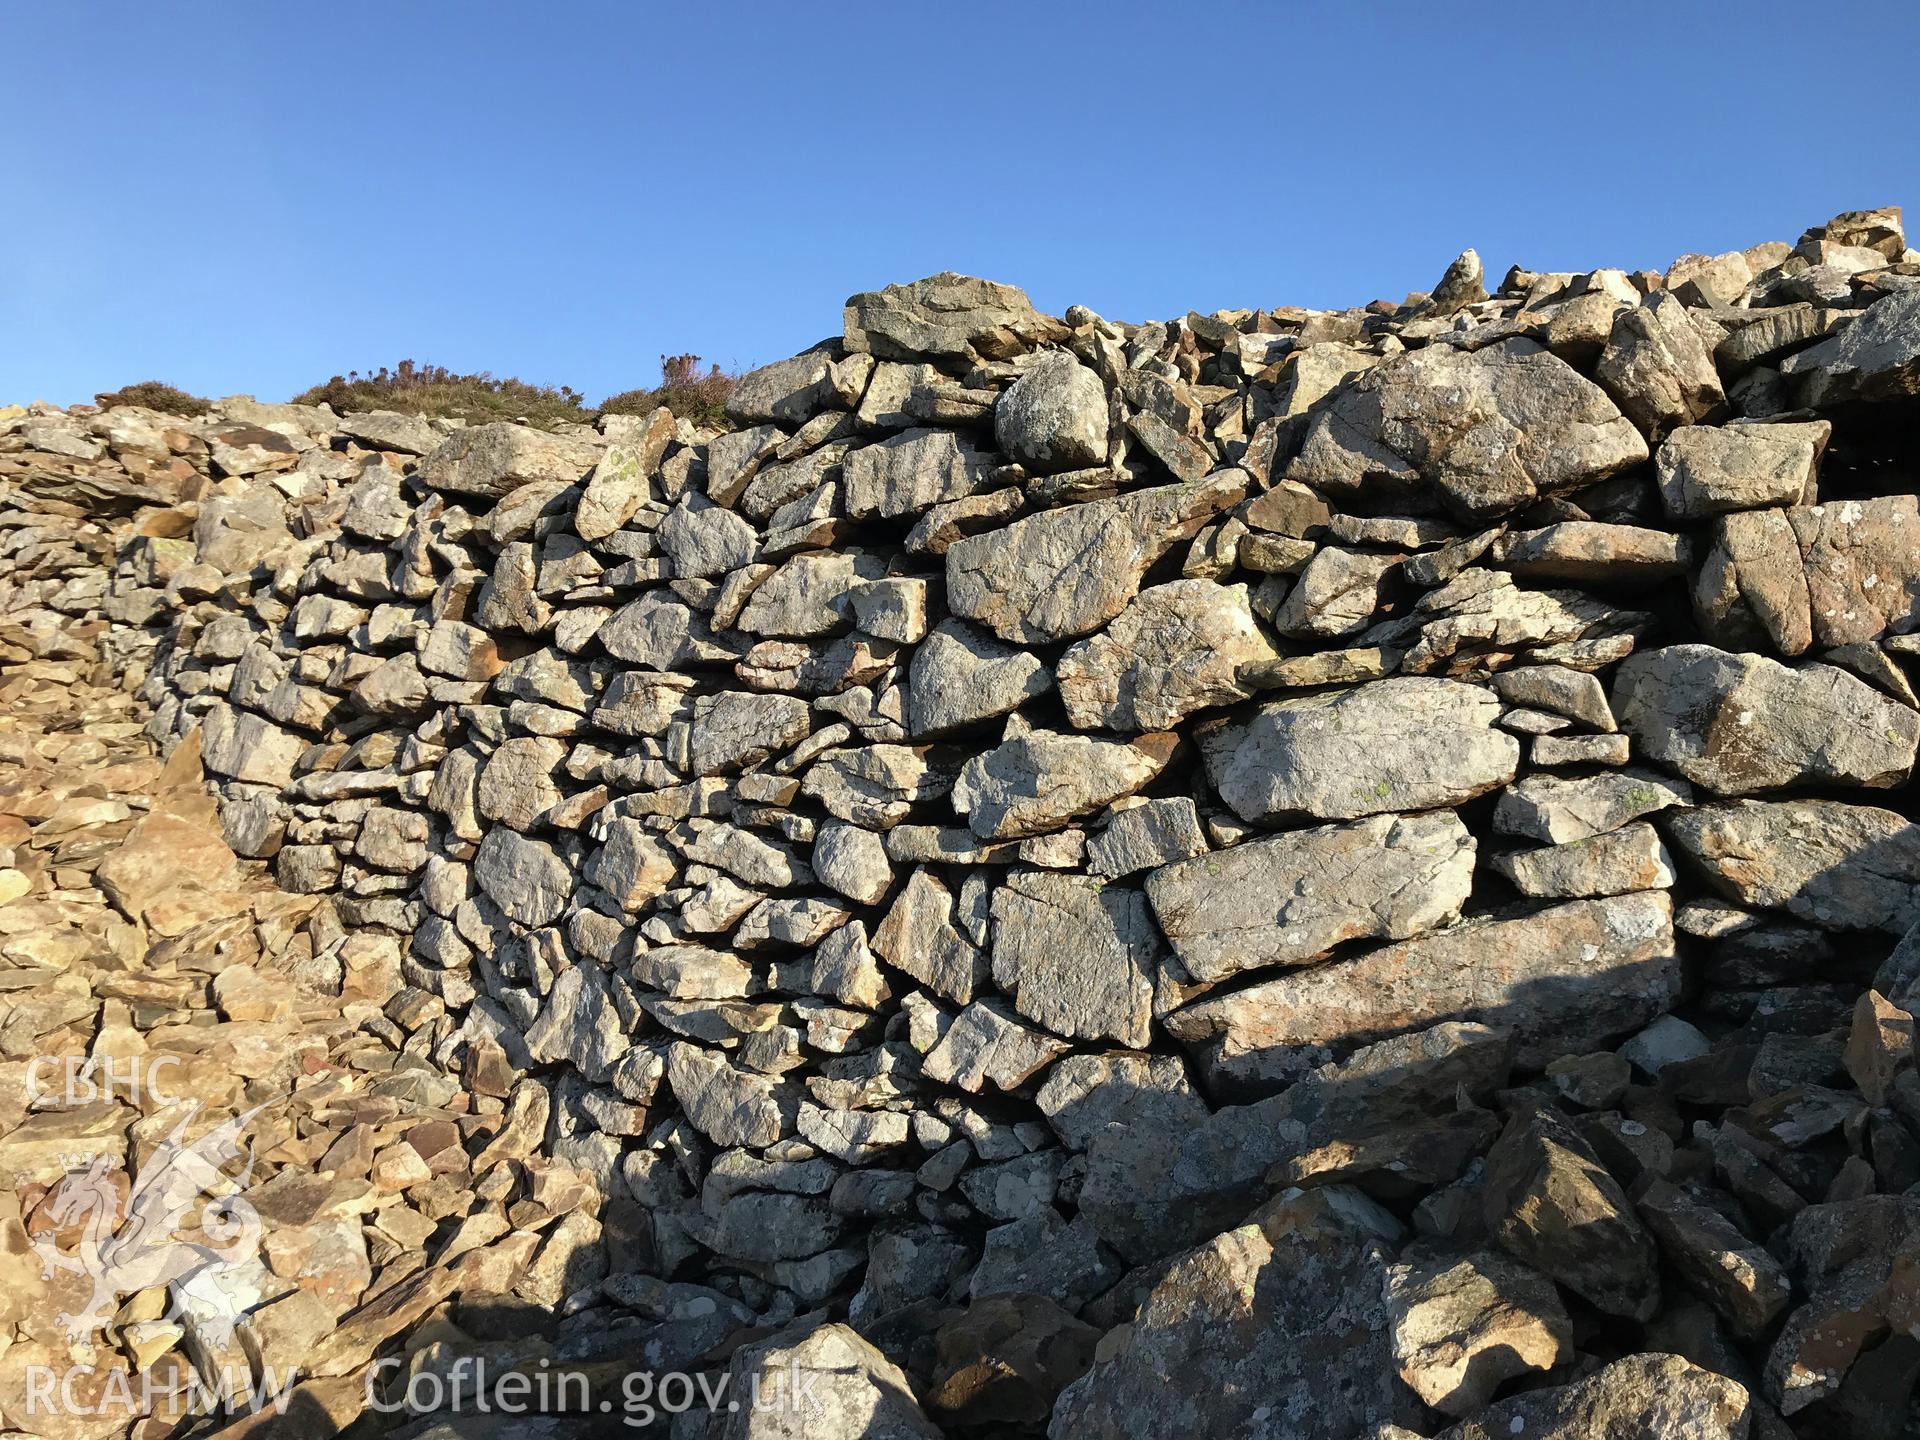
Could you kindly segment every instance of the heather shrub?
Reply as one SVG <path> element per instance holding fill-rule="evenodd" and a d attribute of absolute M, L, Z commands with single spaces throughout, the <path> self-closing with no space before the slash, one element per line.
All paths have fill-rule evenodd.
<path fill-rule="evenodd" d="M 443 366 L 421 365 L 409 359 L 364 375 L 356 371 L 336 376 L 293 397 L 295 404 L 328 404 L 338 413 L 387 409 L 438 417 L 463 418 L 473 423 L 514 419 L 549 427 L 567 422 L 590 423 L 594 414 L 583 406 L 584 395 L 568 386 L 542 386 L 511 377 L 497 378 L 487 371 L 460 375 Z"/>
<path fill-rule="evenodd" d="M 707 426 L 725 426 L 724 406 L 739 377 L 723 372 L 716 363 L 701 371 L 701 356 L 688 354 L 661 357 L 661 383 L 652 389 L 634 389 L 607 397 L 600 408 L 603 414 L 645 414 L 663 405 L 677 417 Z"/>
<path fill-rule="evenodd" d="M 124 406 L 138 406 L 166 414 L 193 417 L 204 415 L 212 408 L 209 400 L 156 380 L 149 380 L 95 395 L 95 404 L 103 409 Z"/>

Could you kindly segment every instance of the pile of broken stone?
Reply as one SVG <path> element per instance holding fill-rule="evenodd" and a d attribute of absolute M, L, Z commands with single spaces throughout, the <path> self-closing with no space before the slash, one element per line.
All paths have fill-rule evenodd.
<path fill-rule="evenodd" d="M 473 1354 L 624 1370 L 818 1368 L 826 1410 L 798 1432 L 746 1410 L 714 1418 L 713 1435 L 1425 1435 L 1896 1436 L 1920 1371 L 1920 1100 L 1911 1015 L 1920 964 L 1920 836 L 1904 801 L 1920 738 L 1920 478 L 1909 459 L 1920 394 L 1920 259 L 1885 209 L 1658 273 L 1509 274 L 1491 296 L 1469 251 L 1428 295 L 1351 311 L 1251 310 L 1139 326 L 1040 314 L 1013 288 L 949 274 L 852 298 L 840 337 L 743 378 L 720 433 L 656 413 L 563 432 L 229 401 L 203 419 L 36 409 L 0 419 L 0 473 L 28 505 L 127 517 L 98 608 L 131 653 L 152 739 L 205 765 L 227 845 L 325 920 L 266 964 L 400 1068 L 457 1080 L 329 1148 L 295 1147 L 277 1163 L 332 1180 L 331 1214 L 421 1217 L 397 1242 L 427 1298 L 406 1314 L 372 1281 L 326 1319 L 362 1331 L 355 1365 L 412 1325 L 415 1368 Z M 490 1255 L 489 1299 L 462 1298 L 450 1255 Z M 355 966 L 342 953 L 391 936 L 398 961 Z"/>

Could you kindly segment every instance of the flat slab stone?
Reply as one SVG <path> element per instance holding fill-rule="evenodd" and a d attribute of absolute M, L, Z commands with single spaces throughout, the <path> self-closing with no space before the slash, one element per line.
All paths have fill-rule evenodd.
<path fill-rule="evenodd" d="M 1476 849 L 1471 835 L 1451 811 L 1422 815 L 1383 815 L 1256 840 L 1159 868 L 1147 877 L 1146 890 L 1160 925 L 1188 973 L 1197 981 L 1214 982 L 1247 970 L 1276 965 L 1302 965 L 1323 959 L 1339 944 L 1358 939 L 1402 940 L 1455 921 L 1471 891 Z"/>
<path fill-rule="evenodd" d="M 1565 903 L 1518 918 L 1472 922 L 1382 948 L 1352 960 L 1298 969 L 1233 994 L 1203 999 L 1167 1016 L 1165 1026 L 1174 1037 L 1199 1048 L 1216 1076 L 1260 1084 L 1292 1077 L 1329 1058 L 1330 1052 L 1453 1019 L 1496 1025 L 1514 1032 L 1516 1064 L 1537 1069 L 1562 1054 L 1589 1052 L 1665 1013 L 1679 996 L 1681 969 L 1674 943 L 1671 903 L 1663 891 Z"/>
<path fill-rule="evenodd" d="M 1312 818 L 1338 819 L 1455 805 L 1512 781 L 1519 763 L 1519 741 L 1494 727 L 1502 709 L 1497 696 L 1483 687 L 1440 678 L 1400 676 L 1378 680 L 1347 690 L 1268 703 L 1250 720 L 1221 727 L 1199 739 L 1208 774 L 1223 800 L 1243 819 L 1258 823 Z"/>

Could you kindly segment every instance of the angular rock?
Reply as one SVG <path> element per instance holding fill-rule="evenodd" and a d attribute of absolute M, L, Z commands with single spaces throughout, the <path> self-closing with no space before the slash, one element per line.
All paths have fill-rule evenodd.
<path fill-rule="evenodd" d="M 1591 1375 L 1561 1387 L 1530 1392 L 1496 1402 L 1479 1416 L 1442 1432 L 1435 1440 L 1511 1440 L 1515 1435 L 1535 1440 L 1596 1440 L 1632 1436 L 1636 1440 L 1745 1440 L 1756 1411 L 1745 1388 L 1736 1381 L 1670 1354 L 1639 1354 L 1620 1359 Z"/>
<path fill-rule="evenodd" d="M 1605 478 L 1648 459 L 1646 442 L 1599 387 L 1533 341 L 1512 339 L 1472 352 L 1445 345 L 1428 346 L 1377 365 L 1339 392 L 1313 421 L 1286 477 L 1343 500 L 1367 491 L 1386 500 L 1427 498 L 1465 517 L 1494 516 L 1519 508 L 1532 500 Z"/>
<path fill-rule="evenodd" d="M 1400 1227 L 1387 1213 L 1352 1190 L 1330 1187 L 1289 1196 L 1174 1261 L 1129 1326 L 1109 1338 L 1090 1372 L 1060 1395 L 1048 1433 L 1052 1440 L 1145 1440 L 1202 1435 L 1301 1440 L 1358 1440 L 1377 1425 L 1408 1418 L 1395 1394 L 1389 1325 L 1383 1301 L 1385 1269 Z"/>
<path fill-rule="evenodd" d="M 1177 542 L 1191 538 L 1211 516 L 1242 499 L 1251 478 L 1243 472 L 1225 471 L 1207 478 L 1038 513 L 1003 529 L 961 539 L 946 551 L 947 600 L 957 615 L 982 622 L 1004 639 L 1032 646 L 1086 635 L 1119 615 L 1149 568 Z"/>
<path fill-rule="evenodd" d="M 1677 880 L 1671 859 L 1653 825 L 1633 822 L 1616 830 L 1572 842 L 1497 856 L 1491 867 L 1508 879 L 1524 895 L 1540 898 L 1572 898 L 1597 897 L 1671 887 Z"/>
<path fill-rule="evenodd" d="M 1485 1222 L 1493 1237 L 1513 1255 L 1556 1280 L 1607 1314 L 1647 1321 L 1658 1310 L 1660 1295 L 1656 1250 L 1621 1188 L 1583 1139 L 1549 1108 L 1516 1113 L 1488 1155 L 1482 1202 Z"/>
<path fill-rule="evenodd" d="M 930 358 L 1006 358 L 1061 333 L 1059 322 L 1038 314 L 1023 290 L 1010 286 L 947 271 L 918 281 L 854 295 L 847 302 L 843 321 L 847 350 L 872 354 L 879 359 L 918 362 Z"/>
<path fill-rule="evenodd" d="M 1738 796 L 1798 785 L 1824 784 L 1885 789 L 1904 783 L 1911 773 L 1920 741 L 1920 715 L 1847 672 L 1832 666 L 1811 664 L 1792 669 L 1759 654 L 1731 654 L 1709 646 L 1688 644 L 1641 652 L 1623 661 L 1615 676 L 1611 705 L 1644 754 L 1718 794 Z"/>
<path fill-rule="evenodd" d="M 1171 734 L 1146 734 L 1129 743 L 1036 732 L 1013 739 L 966 762 L 952 788 L 952 802 L 974 833 L 984 839 L 1016 838 L 1044 833 L 1144 787 L 1166 766 L 1177 741 Z"/>
<path fill-rule="evenodd" d="M 1476 849 L 1471 835 L 1452 813 L 1384 815 L 1257 840 L 1157 869 L 1147 878 L 1146 891 L 1160 925 L 1188 974 L 1197 981 L 1215 982 L 1252 968 L 1309 964 L 1325 958 L 1338 944 L 1357 939 L 1403 940 L 1457 920 L 1471 889 Z"/>
<path fill-rule="evenodd" d="M 1693 803 L 1691 787 L 1647 771 L 1632 769 L 1571 778 L 1533 773 L 1501 794 L 1491 824 L 1498 833 L 1524 836 L 1560 846 L 1607 833 L 1647 815 Z"/>
<path fill-rule="evenodd" d="M 921 1411 L 905 1374 L 849 1326 L 804 1320 L 736 1351 L 729 1367 L 727 1394 L 736 1397 L 732 1406 L 717 1409 L 708 1432 L 716 1440 L 865 1440 L 940 1440 L 940 1431 Z"/>
<path fill-rule="evenodd" d="M 1640 305 L 1620 310 L 1595 368 L 1595 379 L 1648 438 L 1656 441 L 1677 427 L 1695 425 L 1719 415 L 1726 400 L 1709 346 L 1691 321 L 1684 301 L 1663 291 Z"/>
<path fill-rule="evenodd" d="M 1104 465 L 1108 455 L 1108 404 L 1106 391 L 1098 376 L 1063 350 L 1047 350 L 1023 368 L 1019 379 L 1002 394 L 995 407 L 994 428 L 998 447 L 1033 474 L 1049 474 Z"/>
<path fill-rule="evenodd" d="M 934 505 L 962 499 L 989 487 L 998 458 L 950 430 L 911 429 L 848 453 L 843 463 L 843 492 L 847 517 L 857 521 L 912 516 Z"/>
<path fill-rule="evenodd" d="M 1230 995 L 1201 1000 L 1165 1018 L 1166 1029 L 1180 1041 L 1203 1046 L 1216 1075 L 1288 1080 L 1326 1059 L 1328 1047 L 1351 1047 L 1453 1018 L 1498 1025 L 1514 1033 L 1517 1063 L 1539 1067 L 1561 1054 L 1597 1049 L 1667 1011 L 1678 997 L 1681 971 L 1674 944 L 1669 899 L 1664 893 L 1652 892 L 1563 904 L 1515 919 L 1474 921 L 1377 950 L 1349 961 L 1300 969 Z"/>
<path fill-rule="evenodd" d="M 546 926 L 561 916 L 571 899 L 575 878 L 573 870 L 549 843 L 529 839 L 504 825 L 489 829 L 475 856 L 472 868 L 475 882 L 510 918 L 530 927 Z"/>
<path fill-rule="evenodd" d="M 491 423 L 454 430 L 420 461 L 417 472 L 420 482 L 436 490 L 496 500 L 525 485 L 546 481 L 579 481 L 601 458 L 601 448 L 593 443 L 550 434 L 512 423 Z"/>
<path fill-rule="evenodd" d="M 1015 1090 L 1069 1049 L 1066 1043 L 1021 1024 L 1003 1001 L 985 1000 L 971 1003 L 952 1022 L 938 1044 L 925 1057 L 922 1068 L 929 1079 L 977 1094 L 990 1085 L 1001 1091 Z"/>
<path fill-rule="evenodd" d="M 916 738 L 938 737 L 1011 712 L 1029 700 L 1045 693 L 1050 684 L 1045 665 L 1029 651 L 1009 646 L 960 621 L 949 619 L 938 624 L 915 649 L 907 685 L 906 719 L 909 733 Z"/>
<path fill-rule="evenodd" d="M 1852 323 L 1829 338 L 1782 360 L 1780 368 L 1791 384 L 1796 405 L 1824 409 L 1846 403 L 1891 401 L 1920 394 L 1920 294 L 1908 288 L 1874 302 Z"/>
<path fill-rule="evenodd" d="M 1265 824 L 1302 818 L 1339 819 L 1457 804 L 1511 781 L 1518 766 L 1519 743 L 1493 726 L 1501 707 L 1492 693 L 1478 686 L 1427 677 L 1393 677 L 1327 694 L 1287 699 L 1267 704 L 1252 719 L 1202 734 L 1200 743 L 1208 774 L 1223 800 L 1244 820 Z"/>
<path fill-rule="evenodd" d="M 1817 473 L 1833 427 L 1827 421 L 1716 427 L 1691 425 L 1674 430 L 1660 446 L 1656 459 L 1656 479 L 1667 514 L 1679 520 L 1698 520 L 1733 511 L 1813 504 L 1817 499 Z"/>
<path fill-rule="evenodd" d="M 1901 935 L 1920 919 L 1920 904 L 1913 887 L 1920 882 L 1920 828 L 1892 811 L 1826 800 L 1764 801 L 1741 800 L 1684 811 L 1667 821 L 1668 837 L 1720 894 L 1743 905 L 1783 910 L 1825 928 L 1878 930 Z"/>
<path fill-rule="evenodd" d="M 1149 1044 L 1154 981 L 1160 944 L 1143 896 L 1139 891 L 1101 885 L 1088 877 L 1018 870 L 994 891 L 992 972 L 995 985 L 1011 997 L 1016 1011 L 1061 1036 L 1089 1040 L 1107 1038 L 1136 1049 Z"/>
<path fill-rule="evenodd" d="M 1254 621 L 1246 585 L 1223 586 L 1205 579 L 1187 579 L 1151 588 L 1134 597 L 1103 633 L 1069 648 L 1058 664 L 1056 678 L 1070 721 L 1079 730 L 1102 728 L 1131 733 L 1171 729 L 1196 710 L 1235 703 L 1248 697 L 1238 678 L 1241 666 L 1275 660 L 1275 652 Z"/>
<path fill-rule="evenodd" d="M 1499 1385 L 1521 1374 L 1555 1368 L 1573 1356 L 1572 1324 L 1552 1283 L 1539 1273 L 1497 1252 L 1482 1251 L 1464 1256 L 1441 1256 L 1420 1262 L 1395 1264 L 1387 1274 L 1387 1303 L 1392 1322 L 1393 1351 L 1399 1375 L 1423 1401 L 1450 1416 L 1466 1417 L 1483 1408 Z"/>

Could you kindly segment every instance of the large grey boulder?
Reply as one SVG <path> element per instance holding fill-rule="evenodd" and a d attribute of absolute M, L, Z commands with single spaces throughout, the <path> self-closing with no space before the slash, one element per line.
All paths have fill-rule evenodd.
<path fill-rule="evenodd" d="M 1166 1017 L 1165 1026 L 1174 1037 L 1197 1047 L 1217 1077 L 1261 1085 L 1294 1078 L 1327 1059 L 1328 1052 L 1455 1019 L 1498 1025 L 1513 1032 L 1518 1064 L 1540 1067 L 1563 1053 L 1584 1053 L 1637 1029 L 1669 1009 L 1680 993 L 1681 969 L 1674 942 L 1671 901 L 1661 891 L 1565 903 L 1516 918 L 1473 921 L 1377 949 L 1350 961 L 1299 968 L 1235 993 L 1201 999 Z"/>
<path fill-rule="evenodd" d="M 973 833 L 984 839 L 1018 838 L 1044 833 L 1143 788 L 1165 768 L 1178 740 L 1167 732 L 1142 736 L 1131 742 L 1035 732 L 1015 738 L 965 762 L 950 795 L 956 811 L 966 818 Z"/>
<path fill-rule="evenodd" d="M 1677 520 L 1699 520 L 1731 511 L 1811 504 L 1817 499 L 1817 471 L 1832 431 L 1829 421 L 1731 426 L 1683 426 L 1668 435 L 1656 454 L 1656 479 L 1667 514 Z"/>
<path fill-rule="evenodd" d="M 1739 800 L 1679 812 L 1666 822 L 1670 840 L 1722 895 L 1741 904 L 1783 910 L 1824 928 L 1904 934 L 1920 917 L 1920 828 L 1895 811 L 1828 800 L 1757 801 Z"/>
<path fill-rule="evenodd" d="M 735 1352 L 729 1369 L 727 1393 L 735 1402 L 717 1410 L 707 1433 L 714 1440 L 940 1440 L 941 1432 L 923 1413 L 903 1372 L 845 1323 L 821 1324 L 809 1317 Z"/>
<path fill-rule="evenodd" d="M 1621 725 L 1644 754 L 1720 795 L 1741 796 L 1797 785 L 1826 784 L 1884 789 L 1903 784 L 1911 773 L 1920 741 L 1920 718 L 1913 709 L 1838 667 L 1812 663 L 1795 669 L 1758 654 L 1733 654 L 1705 645 L 1686 644 L 1641 652 L 1625 660 L 1616 671 L 1610 703 Z"/>
<path fill-rule="evenodd" d="M 1001 450 L 1036 475 L 1104 465 L 1108 454 L 1108 402 L 1105 388 L 1097 375 L 1064 350 L 1046 350 L 1023 369 L 1020 377 L 997 401 L 994 418 L 995 439 Z"/>
<path fill-rule="evenodd" d="M 1076 728 L 1138 732 L 1170 729 L 1198 709 L 1235 703 L 1252 693 L 1239 681 L 1241 667 L 1273 660 L 1277 655 L 1253 617 L 1247 585 L 1222 585 L 1207 579 L 1184 579 L 1149 588 L 1133 598 L 1104 631 L 1069 648 L 1058 664 L 1056 677 L 1069 718 Z"/>
<path fill-rule="evenodd" d="M 1656 1313 L 1660 1300 L 1657 1251 L 1622 1188 L 1583 1138 L 1549 1107 L 1516 1113 L 1488 1154 L 1482 1197 L 1483 1218 L 1490 1233 L 1510 1254 L 1551 1277 L 1605 1313 L 1646 1322 Z"/>
<path fill-rule="evenodd" d="M 455 430 L 420 461 L 417 473 L 421 482 L 437 490 L 496 500 L 525 485 L 550 481 L 570 483 L 581 479 L 601 459 L 601 446 L 589 441 L 550 434 L 519 425 L 499 422 Z"/>
<path fill-rule="evenodd" d="M 937 504 L 963 499 L 986 487 L 998 462 L 995 456 L 950 430 L 911 429 L 846 454 L 841 470 L 846 514 L 855 521 L 910 516 Z"/>
<path fill-rule="evenodd" d="M 1064 335 L 1062 323 L 1037 312 L 1024 292 L 1015 287 L 947 271 L 917 281 L 853 295 L 844 310 L 844 341 L 849 352 L 870 353 L 880 359 L 916 362 L 928 359 L 1008 358 L 1035 344 Z"/>
<path fill-rule="evenodd" d="M 1321 960 L 1339 944 L 1356 939 L 1402 940 L 1455 921 L 1471 891 L 1476 847 L 1465 826 L 1450 811 L 1419 815 L 1383 815 L 1253 841 L 1160 868 L 1147 877 L 1146 890 L 1163 931 L 1192 979 L 1211 983 L 1246 970 L 1275 965 L 1301 965 Z"/>
<path fill-rule="evenodd" d="M 1386 1268 L 1401 1227 L 1387 1212 L 1355 1191 L 1335 1186 L 1289 1195 L 1174 1261 L 1128 1328 L 1109 1337 L 1092 1369 L 1059 1396 L 1048 1432 L 1050 1440 L 1155 1440 L 1205 1436 L 1228 1440 L 1360 1440 L 1378 1425 L 1412 1417 L 1397 1388 L 1384 1295 Z"/>
<path fill-rule="evenodd" d="M 963 538 L 946 551 L 948 601 L 957 615 L 981 621 L 1004 639 L 1026 644 L 1045 644 L 1084 635 L 1120 615 L 1148 568 L 1176 543 L 1192 537 L 1208 518 L 1243 498 L 1252 478 L 1240 471 L 1224 471 L 1204 479 L 1041 512 L 1000 530 Z"/>
<path fill-rule="evenodd" d="M 1014 873 L 994 891 L 992 971 L 995 985 L 1012 997 L 1015 1010 L 1061 1036 L 1090 1040 L 1106 1038 L 1137 1049 L 1149 1044 L 1154 978 L 1161 944 L 1141 892 L 1104 884 L 1085 876 L 1023 871 Z"/>
<path fill-rule="evenodd" d="M 1683 1440 L 1747 1440 L 1755 1410 L 1746 1388 L 1734 1380 L 1671 1354 L 1647 1353 L 1627 1356 L 1586 1377 L 1559 1387 L 1528 1392 L 1494 1403 L 1480 1415 L 1442 1432 L 1435 1440 L 1510 1440 L 1517 1435 L 1532 1440 Z"/>
<path fill-rule="evenodd" d="M 1224 801 L 1246 821 L 1279 822 L 1301 818 L 1340 819 L 1458 804 L 1513 780 L 1519 762 L 1519 741 L 1493 726 L 1502 709 L 1496 695 L 1482 687 L 1438 677 L 1390 677 L 1347 689 L 1269 703 L 1248 721 L 1226 725 L 1200 738 L 1208 775 Z"/>
<path fill-rule="evenodd" d="M 1695 326 L 1683 301 L 1669 292 L 1659 292 L 1642 305 L 1621 310 L 1595 368 L 1595 378 L 1632 421 L 1655 442 L 1678 426 L 1694 425 L 1718 416 L 1724 409 L 1726 399 L 1709 345 Z"/>
<path fill-rule="evenodd" d="M 1599 387 L 1535 342 L 1512 338 L 1474 352 L 1436 344 L 1381 363 L 1338 392 L 1312 422 L 1287 477 L 1343 499 L 1369 495 L 1439 503 L 1466 517 L 1493 516 L 1520 508 L 1540 494 L 1554 494 L 1609 476 L 1649 458 L 1646 442 Z"/>
<path fill-rule="evenodd" d="M 545 925 L 560 917 L 571 900 L 576 878 L 571 867 L 549 843 L 530 839 L 503 824 L 489 829 L 472 862 L 475 882 L 510 918 L 530 927 Z"/>
<path fill-rule="evenodd" d="M 942 620 L 915 649 L 908 673 L 906 716 L 909 733 L 916 737 L 936 737 L 1007 714 L 1050 688 L 1045 664 L 1028 650 L 1007 645 L 961 620 Z"/>
<path fill-rule="evenodd" d="M 1920 291 L 1910 288 L 1875 301 L 1852 324 L 1826 339 L 1781 361 L 1780 369 L 1792 384 L 1795 403 L 1805 407 L 1825 408 L 1850 402 L 1878 402 L 1920 395 Z"/>

